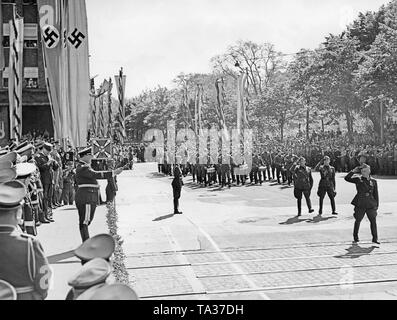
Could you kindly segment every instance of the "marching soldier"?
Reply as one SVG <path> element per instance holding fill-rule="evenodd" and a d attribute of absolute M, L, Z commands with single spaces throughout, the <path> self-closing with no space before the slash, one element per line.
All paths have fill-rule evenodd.
<path fill-rule="evenodd" d="M 12 181 L 0 185 L 0 256 L 2 261 L 8 263 L 0 263 L 0 279 L 9 283 L 15 288 L 18 295 L 18 300 L 43 300 L 47 297 L 50 281 L 52 274 L 49 264 L 42 247 L 39 241 L 33 237 L 22 233 L 18 229 L 18 225 L 22 217 L 22 211 L 23 201 L 26 196 L 26 188 L 20 181 Z"/>
<path fill-rule="evenodd" d="M 274 161 L 274 166 L 276 173 L 277 180 L 278 184 L 281 184 L 281 180 L 280 179 L 282 175 L 283 159 L 281 152 L 279 152 L 275 158 Z"/>
<path fill-rule="evenodd" d="M 351 204 L 355 207 L 354 219 L 355 218 L 354 232 L 353 233 L 354 243 L 359 243 L 359 233 L 360 225 L 366 214 L 370 222 L 372 237 L 372 242 L 376 244 L 380 244 L 378 240 L 377 224 L 376 219 L 379 206 L 379 198 L 377 181 L 371 177 L 371 168 L 365 164 L 360 167 L 357 167 L 346 176 L 345 180 L 356 185 L 357 193 Z M 361 177 L 356 175 L 361 174 Z"/>
<path fill-rule="evenodd" d="M 316 171 L 317 169 L 320 173 L 321 177 L 318 190 L 319 202 L 320 202 L 319 209 L 319 215 L 321 216 L 323 212 L 323 203 L 326 193 L 331 200 L 332 214 L 337 216 L 336 209 L 335 201 L 336 191 L 336 184 L 335 173 L 336 171 L 334 167 L 330 165 L 331 159 L 326 155 L 323 160 L 323 165 L 321 165 L 321 161 L 316 167 Z"/>
<path fill-rule="evenodd" d="M 174 170 L 174 178 L 172 182 L 173 194 L 174 214 L 181 214 L 183 213 L 179 211 L 179 200 L 181 196 L 181 192 L 183 184 L 182 175 L 181 169 L 177 165 Z"/>
<path fill-rule="evenodd" d="M 77 168 L 75 178 L 77 185 L 76 199 L 75 200 L 79 215 L 79 226 L 82 242 L 86 241 L 89 237 L 88 227 L 92 222 L 94 218 L 96 208 L 99 202 L 99 187 L 97 179 L 108 179 L 118 175 L 124 170 L 121 168 L 114 171 L 100 172 L 93 171 L 89 164 L 93 158 L 91 154 L 91 148 L 87 148 L 79 153 L 81 165 Z"/>
<path fill-rule="evenodd" d="M 313 213 L 314 211 L 312 208 L 311 200 L 310 199 L 311 191 L 313 187 L 313 179 L 311 169 L 306 166 L 306 159 L 302 157 L 299 161 L 299 165 L 295 167 L 293 174 L 294 186 L 294 195 L 297 200 L 298 212 L 298 216 L 301 216 L 302 208 L 302 200 L 303 196 L 305 197 L 308 209 L 309 209 L 309 213 Z"/>

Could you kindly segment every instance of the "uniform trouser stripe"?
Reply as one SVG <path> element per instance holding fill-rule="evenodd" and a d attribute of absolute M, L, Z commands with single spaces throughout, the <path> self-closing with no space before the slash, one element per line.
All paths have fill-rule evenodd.
<path fill-rule="evenodd" d="M 87 225 L 90 223 L 91 206 L 90 204 L 86 204 L 85 215 L 85 217 L 84 224 Z"/>

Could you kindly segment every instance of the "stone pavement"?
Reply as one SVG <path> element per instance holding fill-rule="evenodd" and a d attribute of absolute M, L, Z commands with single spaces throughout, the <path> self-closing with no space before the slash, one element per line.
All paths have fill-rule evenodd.
<path fill-rule="evenodd" d="M 267 183 L 262 186 L 250 186 L 220 190 L 216 188 L 199 188 L 186 179 L 181 204 L 184 215 L 172 216 L 172 199 L 171 178 L 154 173 L 158 167 L 153 164 L 138 164 L 133 172 L 123 174 L 119 180 L 120 190 L 117 199 L 120 233 L 124 240 L 125 264 L 130 274 L 131 283 L 142 299 L 366 299 L 395 299 L 397 290 L 397 222 L 395 218 L 397 208 L 392 187 L 397 182 L 389 179 L 380 181 L 382 205 L 379 216 L 379 227 L 382 243 L 379 249 L 367 241 L 371 239 L 368 223 L 364 220 L 360 237 L 365 241 L 358 246 L 351 245 L 351 234 L 353 222 L 351 200 L 354 195 L 354 187 L 340 180 L 338 203 L 339 218 L 325 215 L 321 218 L 310 215 L 296 218 L 296 209 L 291 189 Z"/>
<path fill-rule="evenodd" d="M 259 186 L 236 187 L 231 189 L 199 188 L 186 177 L 181 202 L 182 215 L 173 216 L 171 178 L 156 173 L 157 164 L 137 164 L 134 171 L 127 171 L 119 177 L 119 190 L 116 202 L 119 232 L 124 241 L 123 250 L 126 255 L 124 263 L 128 271 L 131 284 L 142 299 L 193 299 L 197 300 L 266 299 L 397 299 L 397 202 L 393 193 L 397 180 L 379 179 L 381 202 L 378 223 L 382 244 L 378 248 L 368 242 L 371 238 L 368 222 L 363 220 L 361 234 L 362 243 L 358 246 L 351 245 L 351 235 L 353 223 L 351 200 L 354 195 L 354 186 L 344 183 L 342 174 L 338 176 L 338 218 L 325 214 L 322 218 L 307 214 L 297 219 L 294 199 L 290 188 L 269 183 Z M 39 235 L 55 273 L 54 284 L 48 299 L 64 299 L 69 289 L 66 282 L 80 267 L 79 261 L 73 257 L 71 251 L 80 244 L 77 213 L 75 207 L 64 207 L 55 212 L 56 223 L 40 227 Z M 106 221 L 106 207 L 99 207 L 93 224 L 90 229 L 91 235 L 108 232 Z M 314 193 L 311 200 L 318 201 Z"/>
<path fill-rule="evenodd" d="M 79 230 L 77 209 L 73 206 L 65 206 L 54 211 L 54 218 L 56 222 L 51 224 L 43 225 L 38 229 L 38 238 L 42 244 L 51 265 L 54 274 L 52 287 L 49 292 L 48 300 L 65 300 L 67 294 L 70 289 L 67 283 L 70 278 L 81 268 L 80 260 L 74 257 L 72 251 L 78 247 L 81 243 L 81 239 Z M 102 233 L 108 233 L 106 222 L 106 207 L 102 206 L 97 209 L 95 218 L 90 228 L 90 236 Z"/>

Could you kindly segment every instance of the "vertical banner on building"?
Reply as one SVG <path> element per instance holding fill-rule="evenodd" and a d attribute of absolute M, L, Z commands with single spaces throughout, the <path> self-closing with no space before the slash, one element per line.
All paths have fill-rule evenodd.
<path fill-rule="evenodd" d="M 124 99 L 125 99 L 126 77 L 123 73 L 123 68 L 121 68 L 121 69 L 118 76 L 115 76 L 115 81 L 118 94 L 119 104 L 118 121 L 119 129 L 118 134 L 120 142 L 123 143 L 124 139 L 126 136 L 125 115 L 125 103 Z"/>
<path fill-rule="evenodd" d="M 88 120 L 90 108 L 89 104 L 90 100 L 89 96 L 90 90 L 89 59 L 88 34 L 88 26 L 86 6 L 85 0 L 64 0 L 64 25 L 63 30 L 64 38 L 64 42 L 67 54 L 68 73 L 67 84 L 68 105 L 70 113 L 70 118 L 71 138 L 75 147 L 85 147 L 87 144 Z"/>
<path fill-rule="evenodd" d="M 90 107 L 90 87 L 88 41 L 88 30 L 85 0 L 38 0 L 38 4 L 44 56 L 47 85 L 52 111 L 56 139 L 68 139 L 73 147 L 83 147 L 87 145 L 88 122 Z"/>
<path fill-rule="evenodd" d="M 2 4 L 2 0 L 0 0 L 0 72 L 2 72 L 5 67 L 5 61 L 3 43 L 3 17 Z"/>
<path fill-rule="evenodd" d="M 61 87 L 62 75 L 61 36 L 62 0 L 38 0 L 39 22 L 41 33 L 43 50 L 45 73 L 47 89 L 51 108 L 55 137 L 57 139 L 65 139 L 69 137 L 69 126 L 63 127 L 63 123 L 67 123 L 66 115 L 61 106 Z"/>
<path fill-rule="evenodd" d="M 17 18 L 14 10 L 14 15 L 13 20 L 10 21 L 10 45 L 9 68 L 9 83 L 8 87 L 9 91 L 9 101 L 10 123 L 10 138 L 15 139 L 18 143 L 21 139 L 22 135 L 22 92 L 24 76 L 23 75 L 23 56 L 24 22 L 23 18 Z"/>

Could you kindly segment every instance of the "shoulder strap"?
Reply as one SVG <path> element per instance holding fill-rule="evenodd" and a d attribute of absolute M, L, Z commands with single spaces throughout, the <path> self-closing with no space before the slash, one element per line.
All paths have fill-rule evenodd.
<path fill-rule="evenodd" d="M 36 275 L 36 268 L 35 253 L 34 249 L 33 242 L 32 238 L 28 237 L 28 273 L 30 278 L 33 283 Z"/>

